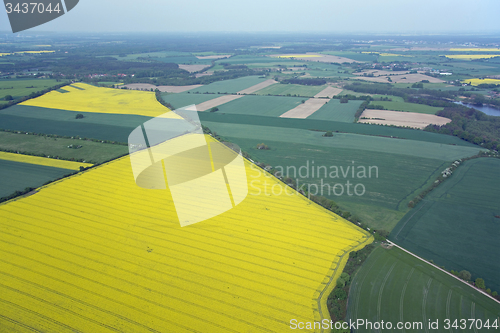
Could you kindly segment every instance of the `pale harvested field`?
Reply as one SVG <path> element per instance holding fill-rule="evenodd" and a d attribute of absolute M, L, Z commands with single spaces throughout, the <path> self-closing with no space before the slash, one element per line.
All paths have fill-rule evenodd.
<path fill-rule="evenodd" d="M 211 66 L 206 65 L 187 65 L 179 64 L 179 68 L 187 71 L 191 73 L 200 71 Z"/>
<path fill-rule="evenodd" d="M 197 88 L 202 86 L 203 85 L 199 85 L 177 86 L 156 86 L 151 84 L 147 84 L 138 83 L 134 84 L 130 84 L 123 86 L 129 88 L 127 89 L 138 90 L 145 90 L 143 89 L 149 90 L 152 88 L 153 90 L 158 89 L 162 92 L 177 93 L 185 92 L 186 91 Z"/>
<path fill-rule="evenodd" d="M 232 55 L 214 55 L 210 56 L 195 56 L 199 59 L 219 59 L 228 58 Z"/>
<path fill-rule="evenodd" d="M 293 58 L 299 60 L 315 62 L 336 63 L 361 63 L 360 61 L 356 61 L 348 58 L 322 54 L 314 53 L 307 53 L 303 55 L 297 54 L 284 54 L 272 55 L 270 56 L 276 58 L 285 57 L 289 57 L 293 56 Z"/>
<path fill-rule="evenodd" d="M 196 105 L 197 111 L 206 111 L 210 109 L 237 99 L 242 97 L 245 95 L 225 95 L 220 97 L 219 97 Z"/>
<path fill-rule="evenodd" d="M 270 79 L 253 86 L 246 89 L 242 90 L 237 93 L 241 94 L 251 94 L 256 92 L 267 87 L 277 83 L 277 81 Z"/>
<path fill-rule="evenodd" d="M 331 86 L 329 86 L 314 96 L 315 98 L 326 97 L 331 98 L 341 93 L 343 89 L 341 89 Z"/>
<path fill-rule="evenodd" d="M 361 123 L 365 123 L 389 125 L 401 126 L 405 126 L 422 129 L 431 124 L 440 125 L 444 125 L 452 121 L 450 119 L 434 115 L 418 113 L 381 110 L 366 109 L 362 114 L 358 122 Z M 371 118 L 369 119 L 361 119 L 363 118 Z"/>
<path fill-rule="evenodd" d="M 214 72 L 210 71 L 208 72 L 207 72 L 195 74 L 195 77 L 198 78 L 200 77 L 213 75 Z"/>
<path fill-rule="evenodd" d="M 286 118 L 295 118 L 304 119 L 308 117 L 318 110 L 330 100 L 325 99 L 321 99 L 311 98 L 304 103 L 288 111 L 279 117 Z"/>
<path fill-rule="evenodd" d="M 432 77 L 422 74 L 403 74 L 399 75 L 385 76 L 373 77 L 369 77 L 359 76 L 355 78 L 367 81 L 385 83 L 389 82 L 387 78 L 390 77 L 393 83 L 417 83 L 423 80 L 427 80 L 431 83 L 441 83 L 446 82 L 440 79 Z"/>
<path fill-rule="evenodd" d="M 393 74 L 407 74 L 410 72 L 403 72 L 405 71 L 397 72 L 382 70 L 368 70 L 366 71 L 365 71 L 357 73 L 352 73 L 352 74 L 360 76 L 364 75 L 365 73 L 368 74 L 372 74 L 376 77 L 381 76 L 385 76 Z"/>

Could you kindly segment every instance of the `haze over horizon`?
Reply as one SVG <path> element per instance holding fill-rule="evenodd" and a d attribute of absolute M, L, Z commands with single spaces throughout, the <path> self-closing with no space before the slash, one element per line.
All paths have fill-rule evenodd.
<path fill-rule="evenodd" d="M 358 33 L 423 34 L 493 33 L 500 31 L 500 22 L 497 17 L 500 12 L 500 0 L 480 0 L 474 3 L 464 0 L 380 0 L 375 2 L 364 0 L 339 1 L 311 0 L 306 3 L 295 0 L 253 1 L 215 0 L 211 1 L 187 0 L 183 1 L 159 0 L 124 1 L 116 0 L 82 0 L 72 11 L 57 19 L 26 32 L 56 31 L 73 32 L 235 32 L 289 32 Z M 6 12 L 0 11 L 0 31 L 11 31 Z"/>

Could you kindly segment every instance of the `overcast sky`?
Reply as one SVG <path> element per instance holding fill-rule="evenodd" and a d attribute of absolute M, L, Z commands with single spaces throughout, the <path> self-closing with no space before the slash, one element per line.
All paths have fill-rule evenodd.
<path fill-rule="evenodd" d="M 33 29 L 32 31 L 99 32 L 147 32 L 206 31 L 235 31 L 316 32 L 359 33 L 368 32 L 415 33 L 455 33 L 500 32 L 500 0 L 312 0 L 301 1 L 297 0 L 184 0 L 180 1 L 164 0 L 80 0 L 79 4 L 69 13 L 55 20 Z M 0 11 L 0 31 L 11 31 L 5 11 Z"/>

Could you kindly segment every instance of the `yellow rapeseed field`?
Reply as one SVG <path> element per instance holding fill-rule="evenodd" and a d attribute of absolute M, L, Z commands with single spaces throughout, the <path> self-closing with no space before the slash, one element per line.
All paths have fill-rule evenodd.
<path fill-rule="evenodd" d="M 461 82 L 465 83 L 470 84 L 474 86 L 478 86 L 480 84 L 500 84 L 500 79 L 491 79 L 487 78 L 483 79 L 478 78 L 474 78 L 472 79 L 468 79 Z"/>
<path fill-rule="evenodd" d="M 135 185 L 129 157 L 125 157 L 44 187 L 37 194 L 0 205 L 0 326 L 6 331 L 26 332 L 32 330 L 47 332 L 204 332 L 289 332 L 291 319 L 305 322 L 328 318 L 326 299 L 342 269 L 350 251 L 361 248 L 373 239 L 369 234 L 288 189 L 289 195 L 269 190 L 270 185 L 284 185 L 247 162 L 248 182 L 253 182 L 249 196 L 234 209 L 209 220 L 183 228 L 179 226 L 169 190 L 145 190 Z M 208 194 L 205 202 L 193 202 L 193 209 L 202 209 L 211 202 Z"/>
<path fill-rule="evenodd" d="M 468 60 L 479 59 L 486 59 L 500 56 L 500 54 L 487 54 L 489 55 L 483 54 L 466 54 L 462 55 L 446 55 L 447 58 L 454 59 Z"/>
<path fill-rule="evenodd" d="M 500 52 L 500 48 L 450 48 L 449 52 L 450 51 L 467 52 L 475 51 L 480 52 Z"/>
<path fill-rule="evenodd" d="M 154 117 L 164 114 L 169 110 L 157 101 L 154 92 L 135 91 L 98 87 L 82 83 L 77 83 L 71 86 L 66 86 L 62 88 L 70 93 L 61 93 L 57 91 L 53 91 L 37 98 L 26 101 L 20 104 L 24 105 L 74 111 L 120 114 L 127 114 Z M 171 117 L 177 117 L 173 112 Z"/>
<path fill-rule="evenodd" d="M 18 54 L 36 54 L 49 53 L 53 53 L 56 51 L 18 51 L 20 52 L 6 53 L 0 53 L 0 57 L 3 56 Z"/>
<path fill-rule="evenodd" d="M 41 157 L 10 153 L 6 152 L 0 152 L 0 160 L 5 160 L 17 162 L 47 166 L 58 168 L 73 170 L 79 170 L 80 166 L 87 167 L 91 167 L 93 164 L 77 162 L 61 160 Z"/>

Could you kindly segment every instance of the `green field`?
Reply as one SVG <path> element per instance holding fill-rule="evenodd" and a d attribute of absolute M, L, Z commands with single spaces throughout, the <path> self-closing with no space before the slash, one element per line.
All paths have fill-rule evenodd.
<path fill-rule="evenodd" d="M 169 103 L 175 108 L 179 108 L 190 105 L 202 103 L 206 101 L 220 97 L 219 95 L 209 94 L 198 94 L 183 92 L 185 93 L 162 93 L 161 96 L 164 101 Z"/>
<path fill-rule="evenodd" d="M 90 163 L 100 163 L 128 153 L 128 148 L 127 146 L 102 143 L 76 139 L 71 139 L 53 138 L 42 136 L 21 134 L 6 132 L 0 132 L 0 150 L 10 150 L 38 154 L 44 154 L 48 156 L 58 156 L 63 159 L 82 159 Z M 71 149 L 67 147 L 71 145 L 80 145 L 84 147 L 78 149 Z"/>
<path fill-rule="evenodd" d="M 386 110 L 400 111 L 420 113 L 429 114 L 435 114 L 443 109 L 443 108 L 434 107 L 422 104 L 411 103 L 396 101 L 372 101 L 368 108 L 370 108 L 370 105 L 379 105 L 383 106 Z"/>
<path fill-rule="evenodd" d="M 249 76 L 236 79 L 227 80 L 215 82 L 205 86 L 190 90 L 191 94 L 198 92 L 199 93 L 206 93 L 204 92 L 213 93 L 236 93 L 240 91 L 260 83 L 266 80 L 265 78 L 261 78 L 257 76 Z"/>
<path fill-rule="evenodd" d="M 14 99 L 29 95 L 33 92 L 40 91 L 57 85 L 63 83 L 53 79 L 0 79 L 0 100 L 5 98 L 6 95 L 11 95 Z"/>
<path fill-rule="evenodd" d="M 438 187 L 433 191 L 401 220 L 391 234 L 390 239 L 409 250 L 429 260 L 434 260 L 438 265 L 443 265 L 449 270 L 467 270 L 471 272 L 474 279 L 480 277 L 486 281 L 486 285 L 493 290 L 500 291 L 500 270 L 498 238 L 500 231 L 500 210 L 500 178 L 498 174 L 500 167 L 500 159 L 479 158 L 466 162 L 455 171 L 451 178 Z"/>
<path fill-rule="evenodd" d="M 227 59 L 220 59 L 215 62 L 218 63 L 228 63 L 232 65 L 251 64 L 256 64 L 273 62 L 280 63 L 286 65 L 292 63 L 298 63 L 297 60 L 294 60 L 286 58 L 278 58 L 280 59 L 265 56 L 263 55 L 237 55 Z"/>
<path fill-rule="evenodd" d="M 297 144 L 305 144 L 336 149 L 345 149 L 378 152 L 433 159 L 452 162 L 457 159 L 474 155 L 480 152 L 480 147 L 471 147 L 444 145 L 436 143 L 410 140 L 403 140 L 391 138 L 370 136 L 347 133 L 333 133 L 333 137 L 324 137 L 322 132 L 299 129 L 249 125 L 240 125 L 209 122 L 203 121 L 203 124 L 223 136 L 236 137 L 243 139 L 249 139 L 279 141 Z"/>
<path fill-rule="evenodd" d="M 0 128 L 19 131 L 67 136 L 77 136 L 103 140 L 127 142 L 129 135 L 133 129 L 142 124 L 151 118 L 134 115 L 125 115 L 79 112 L 35 107 L 31 106 L 16 105 L 0 111 Z M 76 119 L 76 114 L 84 114 L 84 119 Z"/>
<path fill-rule="evenodd" d="M 17 191 L 21 191 L 28 187 L 31 187 L 35 188 L 41 186 L 47 182 L 57 179 L 74 172 L 73 170 L 63 169 L 45 166 L 10 161 L 4 160 L 0 160 L 0 172 L 3 176 L 0 185 L 0 198 L 8 196 Z"/>
<path fill-rule="evenodd" d="M 326 51 L 320 53 L 331 55 L 348 58 L 353 60 L 367 62 L 372 62 L 377 60 L 377 56 L 372 54 L 365 54 L 360 52 L 342 51 Z"/>
<path fill-rule="evenodd" d="M 349 100 L 348 103 L 340 103 L 340 99 L 331 99 L 327 104 L 322 107 L 317 111 L 307 118 L 309 119 L 322 120 L 326 120 L 342 122 L 353 123 L 355 119 L 355 113 L 359 108 L 363 101 Z"/>
<path fill-rule="evenodd" d="M 350 288 L 347 317 L 351 320 L 363 319 L 372 322 L 391 322 L 394 326 L 394 330 L 381 330 L 384 332 L 496 332 L 496 329 L 469 329 L 469 325 L 465 330 L 456 329 L 448 330 L 444 327 L 444 320 L 481 319 L 484 324 L 488 318 L 491 324 L 500 317 L 500 305 L 465 284 L 395 247 L 388 250 L 378 246 L 355 275 Z M 412 324 L 422 322 L 422 329 L 415 329 L 399 330 L 395 329 L 398 322 L 406 322 Z M 439 319 L 439 330 L 426 329 L 429 319 L 432 323 Z M 360 328 L 354 332 L 380 332 L 380 330 Z"/>
<path fill-rule="evenodd" d="M 258 95 L 270 95 L 293 96 L 295 95 L 300 96 L 313 97 L 320 92 L 326 88 L 326 86 L 309 86 L 293 84 L 275 84 L 262 89 L 257 92 Z"/>
<path fill-rule="evenodd" d="M 199 115 L 202 121 L 232 124 L 241 124 L 263 126 L 300 129 L 325 131 L 336 131 L 340 132 L 366 135 L 390 137 L 442 144 L 469 147 L 479 147 L 453 136 L 427 132 L 421 130 L 400 128 L 365 124 L 306 119 L 279 118 L 239 114 L 226 114 L 218 112 L 201 112 Z"/>
<path fill-rule="evenodd" d="M 143 61 L 156 61 L 169 63 L 184 64 L 211 64 L 212 59 L 199 59 L 190 53 L 186 52 L 170 51 L 162 51 L 160 52 L 154 52 L 133 54 L 129 54 L 125 56 L 113 55 L 117 60 L 124 61 L 142 62 Z"/>
<path fill-rule="evenodd" d="M 227 140 L 237 144 L 255 160 L 277 167 L 290 168 L 289 176 L 300 179 L 301 184 L 330 184 L 330 192 L 328 186 L 323 188 L 323 193 L 318 187 L 318 193 L 330 198 L 338 203 L 344 210 L 348 210 L 360 216 L 370 227 L 391 230 L 408 210 L 407 204 L 417 193 L 430 184 L 444 167 L 459 156 L 468 156 L 477 153 L 477 148 L 444 145 L 420 141 L 404 140 L 353 134 L 337 133 L 331 138 L 322 137 L 321 132 L 290 128 L 219 123 L 203 121 L 204 124 Z M 329 171 L 332 166 L 346 170 L 354 165 L 368 168 L 372 166 L 377 167 L 378 175 L 374 171 L 371 177 L 348 174 L 328 175 L 323 174 L 313 176 L 312 172 L 307 176 L 292 174 L 292 170 L 309 165 L 308 169 L 312 170 L 313 162 L 316 167 L 325 166 Z M 353 184 L 363 184 L 367 192 L 360 196 L 349 196 L 347 191 L 334 193 L 331 188 L 336 184 L 345 184 L 348 179 Z M 255 147 L 260 143 L 265 143 L 271 150 L 260 150 Z M 311 192 L 316 191 L 313 185 Z"/>
<path fill-rule="evenodd" d="M 266 96 L 249 96 L 251 95 L 243 97 L 222 105 L 218 107 L 219 109 L 218 113 L 237 114 L 278 117 L 288 111 L 301 104 L 304 99 L 297 97 Z"/>

